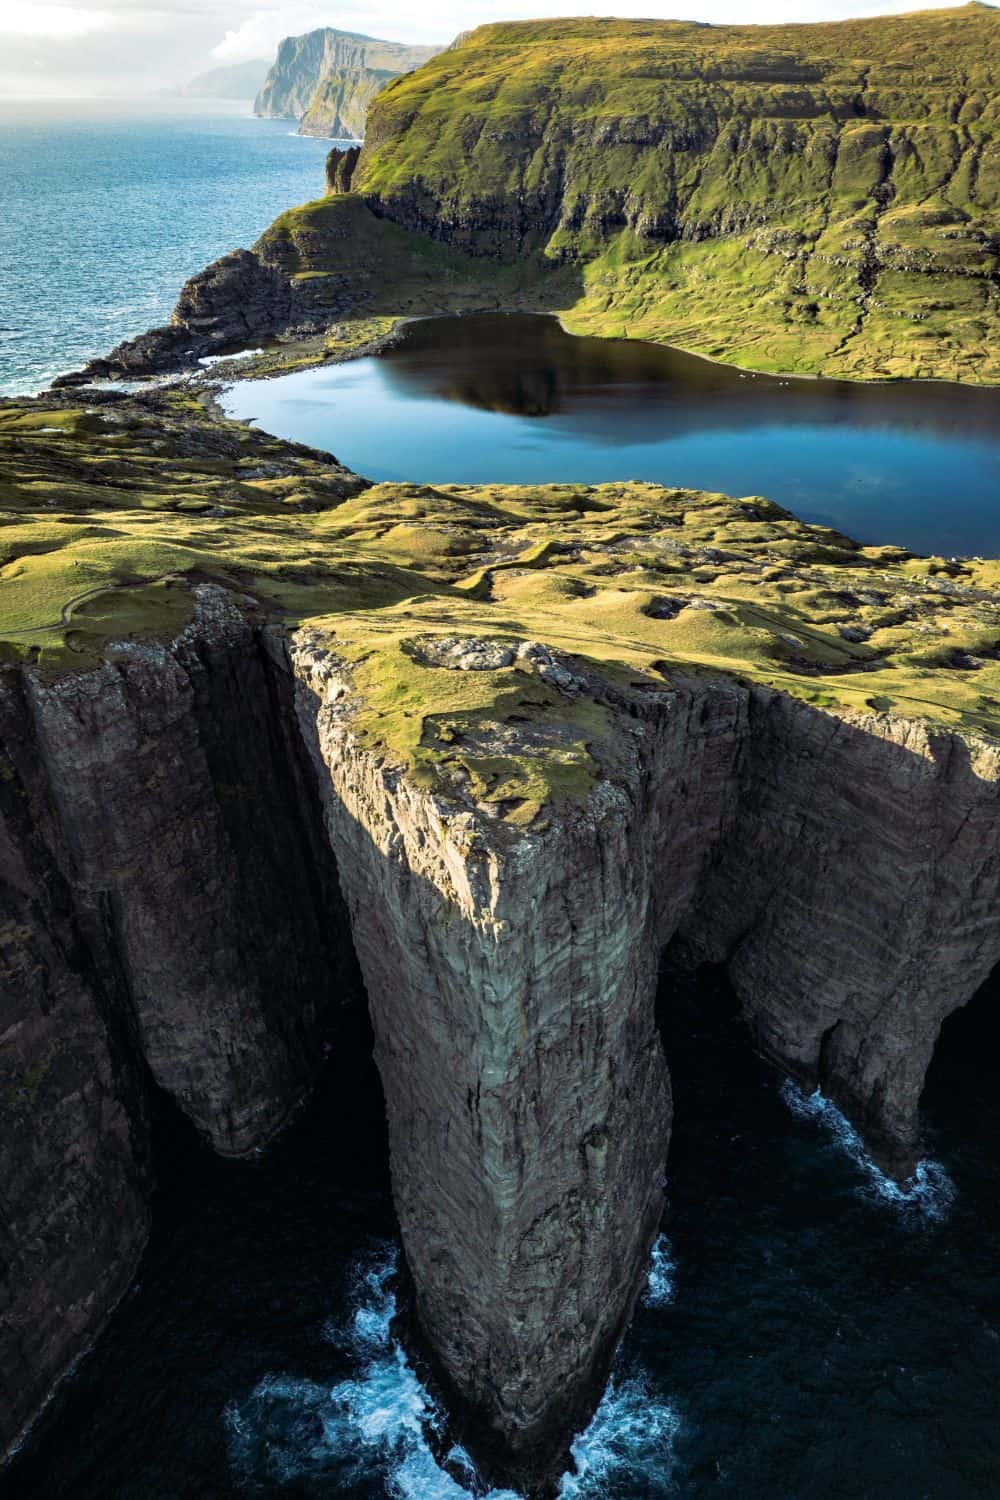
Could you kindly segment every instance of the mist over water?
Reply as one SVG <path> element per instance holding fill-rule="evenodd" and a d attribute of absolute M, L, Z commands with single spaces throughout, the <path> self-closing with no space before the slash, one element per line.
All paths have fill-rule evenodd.
<path fill-rule="evenodd" d="M 1000 1210 L 996 1188 L 1000 1119 L 993 1064 L 1000 1039 L 1000 985 L 994 980 L 970 1007 L 946 1022 L 925 1095 L 925 1176 L 908 1196 L 894 1197 L 828 1102 L 792 1089 L 756 1057 L 726 979 L 711 969 L 690 975 L 667 970 L 660 985 L 659 1018 L 676 1097 L 666 1211 L 643 1296 L 594 1420 L 572 1445 L 575 1470 L 562 1478 L 560 1500 L 806 1500 L 981 1500 L 1000 1491 L 1000 1296 L 996 1273 Z M 364 1016 L 354 1016 L 314 1103 L 255 1164 L 216 1160 L 168 1111 L 157 1143 L 167 1180 L 156 1207 L 154 1237 L 134 1291 L 0 1483 L 5 1500 L 220 1500 L 232 1496 L 292 1496 L 302 1500 L 484 1500 L 468 1456 L 450 1445 L 446 1419 L 391 1336 L 399 1239 L 388 1193 L 381 1103 Z"/>

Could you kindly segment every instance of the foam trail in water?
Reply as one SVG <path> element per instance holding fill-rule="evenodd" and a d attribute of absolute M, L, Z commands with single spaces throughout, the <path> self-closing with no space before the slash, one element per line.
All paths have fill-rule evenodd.
<path fill-rule="evenodd" d="M 608 1496 L 666 1496 L 676 1493 L 673 1481 L 674 1443 L 680 1427 L 679 1418 L 668 1405 L 657 1399 L 639 1377 L 612 1381 L 588 1429 L 575 1440 L 571 1449 L 577 1472 L 564 1474 L 558 1490 L 559 1500 L 601 1500 Z"/>
<path fill-rule="evenodd" d="M 907 1184 L 901 1186 L 881 1171 L 866 1151 L 862 1138 L 843 1114 L 818 1089 L 809 1095 L 790 1079 L 781 1085 L 781 1096 L 794 1115 L 818 1122 L 865 1175 L 868 1192 L 882 1200 L 904 1208 L 914 1208 L 931 1221 L 939 1221 L 945 1218 L 955 1198 L 954 1184 L 941 1164 L 930 1159 L 920 1160 Z"/>
<path fill-rule="evenodd" d="M 443 1417 L 390 1333 L 396 1305 L 392 1286 L 397 1264 L 396 1251 L 390 1247 L 358 1270 L 354 1280 L 353 1311 L 346 1325 L 328 1324 L 325 1337 L 357 1357 L 359 1376 L 330 1387 L 305 1379 L 270 1374 L 260 1381 L 248 1399 L 227 1409 L 231 1461 L 249 1492 L 272 1493 L 286 1485 L 305 1495 L 316 1481 L 318 1493 L 351 1493 L 354 1486 L 383 1484 L 392 1500 L 491 1500 L 519 1500 L 511 1490 L 484 1490 L 469 1454 L 453 1446 L 444 1469 L 432 1453 L 427 1434 L 443 1432 Z M 673 1444 L 679 1423 L 671 1409 L 653 1396 L 639 1377 L 611 1383 L 592 1422 L 571 1446 L 577 1472 L 562 1476 L 559 1500 L 603 1500 L 610 1495 L 666 1495 L 672 1492 Z M 662 1276 L 661 1289 L 669 1283 L 669 1248 L 658 1240 L 653 1263 Z"/>
<path fill-rule="evenodd" d="M 641 1300 L 643 1306 L 651 1308 L 663 1308 L 673 1301 L 675 1291 L 674 1276 L 676 1268 L 669 1241 L 665 1235 L 660 1234 L 654 1242 L 650 1256 L 650 1264 L 646 1287 Z"/>

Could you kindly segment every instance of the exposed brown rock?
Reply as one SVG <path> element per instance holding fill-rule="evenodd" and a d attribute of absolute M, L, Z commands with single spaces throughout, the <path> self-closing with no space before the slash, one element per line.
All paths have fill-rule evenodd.
<path fill-rule="evenodd" d="M 146 1197 L 151 1184 L 143 1096 L 148 1071 L 221 1152 L 243 1154 L 267 1142 L 302 1098 L 319 1064 L 334 1005 L 349 987 L 352 959 L 333 868 L 288 701 L 287 675 L 274 671 L 261 639 L 232 604 L 206 590 L 199 625 L 171 647 L 125 646 L 100 668 L 49 683 L 35 673 L 0 672 L 0 1393 L 0 1453 L 37 1410 L 55 1381 L 90 1342 L 131 1278 L 147 1232 Z"/>
<path fill-rule="evenodd" d="M 351 181 L 360 156 L 360 147 L 355 146 L 345 149 L 332 148 L 326 159 L 326 181 L 328 193 L 347 193 L 350 189 Z"/>

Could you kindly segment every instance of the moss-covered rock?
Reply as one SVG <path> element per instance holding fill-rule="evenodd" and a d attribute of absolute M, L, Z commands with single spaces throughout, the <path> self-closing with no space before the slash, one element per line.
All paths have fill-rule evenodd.
<path fill-rule="evenodd" d="M 592 20 L 528 22 L 481 27 L 375 101 L 355 187 L 378 214 L 471 253 L 506 259 L 530 252 L 578 266 L 583 285 L 563 316 L 572 330 L 663 340 L 760 369 L 882 378 L 903 375 L 998 380 L 997 207 L 1000 200 L 996 62 L 1000 40 L 1000 12 L 973 3 L 955 10 L 811 26 L 715 27 L 687 23 Z"/>
<path fill-rule="evenodd" d="M 258 620 L 309 626 L 333 644 L 356 704 L 356 731 L 373 750 L 412 769 L 423 783 L 530 821 L 548 801 L 579 796 L 609 769 L 608 714 L 636 695 L 667 693 L 681 676 L 718 675 L 768 686 L 832 712 L 875 711 L 1000 737 L 1000 563 L 916 558 L 895 548 L 863 547 L 829 528 L 804 524 L 769 501 L 634 483 L 536 486 L 368 485 L 325 456 L 226 421 L 182 389 L 133 398 L 107 396 L 85 408 L 56 397 L 0 405 L 0 454 L 5 475 L 0 526 L 0 652 L 35 660 L 56 675 L 95 662 L 126 638 L 173 638 L 193 616 L 192 589 L 205 581 L 224 585 Z"/>
<path fill-rule="evenodd" d="M 205 354 L 306 335 L 298 358 L 321 359 L 323 330 L 349 320 L 502 308 L 555 311 L 573 332 L 659 341 L 758 370 L 869 379 L 915 377 L 998 382 L 1000 187 L 996 72 L 1000 11 L 972 3 L 956 9 L 822 25 L 716 27 L 677 22 L 586 20 L 507 23 L 480 28 L 376 95 L 359 162 L 333 161 L 327 197 L 282 214 L 251 250 L 228 255 L 186 284 L 170 325 L 128 343 L 89 367 L 89 375 L 170 369 Z"/>

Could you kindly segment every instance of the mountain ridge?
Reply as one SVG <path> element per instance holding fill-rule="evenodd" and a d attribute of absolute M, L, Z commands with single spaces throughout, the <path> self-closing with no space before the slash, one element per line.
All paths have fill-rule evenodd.
<path fill-rule="evenodd" d="M 750 370 L 856 379 L 929 378 L 991 384 L 1000 376 L 1000 12 L 974 3 L 958 9 L 806 26 L 713 28 L 684 22 L 562 19 L 483 26 L 378 94 L 371 105 L 360 159 L 331 158 L 327 176 L 333 195 L 282 214 L 250 251 L 218 263 L 187 283 L 170 326 L 122 346 L 92 370 L 159 370 L 216 349 L 305 326 L 320 329 L 342 319 L 521 305 L 557 313 L 568 331 L 667 343 Z M 409 267 L 426 267 L 416 299 Z"/>

